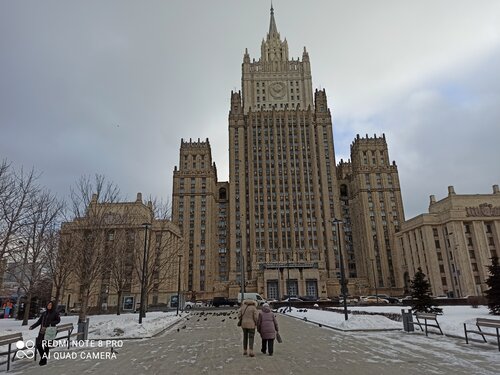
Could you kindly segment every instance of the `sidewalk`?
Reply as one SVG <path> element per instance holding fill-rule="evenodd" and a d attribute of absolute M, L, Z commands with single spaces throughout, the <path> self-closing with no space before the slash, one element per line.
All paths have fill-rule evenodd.
<path fill-rule="evenodd" d="M 406 335 L 402 332 L 339 332 L 309 324 L 283 315 L 277 315 L 284 343 L 275 343 L 275 354 L 271 357 L 260 353 L 260 337 L 256 333 L 255 358 L 242 355 L 242 334 L 234 314 L 222 315 L 207 312 L 203 315 L 192 314 L 164 333 L 151 339 L 128 341 L 118 351 L 116 360 L 69 359 L 65 360 L 49 360 L 49 364 L 44 367 L 25 362 L 16 364 L 15 369 L 25 374 L 65 374 L 80 373 L 107 374 L 225 374 L 232 375 L 241 373 L 294 374 L 347 374 L 351 375 L 376 373 L 387 375 L 451 374 L 458 375 L 480 374 L 489 375 L 497 374 L 500 366 L 500 357 L 496 348 L 467 346 L 465 342 L 435 335 L 431 337 Z"/>

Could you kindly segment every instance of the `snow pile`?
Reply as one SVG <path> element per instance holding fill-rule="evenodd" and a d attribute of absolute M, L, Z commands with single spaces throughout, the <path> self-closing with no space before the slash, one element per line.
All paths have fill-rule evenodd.
<path fill-rule="evenodd" d="M 343 330 L 375 330 L 398 329 L 402 329 L 402 323 L 396 322 L 380 315 L 348 315 L 348 320 L 346 321 L 343 312 L 342 314 L 331 311 L 311 309 L 297 309 L 292 307 L 292 311 L 290 313 L 287 309 L 286 314 L 300 319 Z M 286 309 L 280 309 L 281 312 Z"/>
<path fill-rule="evenodd" d="M 138 314 L 124 314 L 118 315 L 114 314 L 100 315 L 93 315 L 89 316 L 89 339 L 104 339 L 115 338 L 119 339 L 151 337 L 165 329 L 181 319 L 175 312 L 149 312 L 143 320 L 142 325 L 138 323 Z M 34 340 L 37 336 L 39 331 L 39 327 L 33 330 L 29 330 L 29 326 L 35 323 L 37 319 L 31 319 L 27 326 L 21 326 L 22 321 L 11 319 L 0 319 L 0 329 L 1 335 L 22 332 L 24 340 Z M 77 330 L 78 316 L 61 316 L 61 323 L 74 323 L 74 334 Z"/>
<path fill-rule="evenodd" d="M 364 330 L 382 330 L 403 329 L 403 323 L 391 320 L 381 315 L 356 315 L 349 313 L 347 322 L 343 313 L 325 310 L 313 309 L 297 309 L 292 307 L 292 311 L 290 313 L 287 308 L 280 308 L 278 312 L 303 320 L 310 322 L 324 325 L 337 329 L 349 331 Z M 500 319 L 500 317 L 489 315 L 489 309 L 485 306 L 479 306 L 477 309 L 470 306 L 442 306 L 443 310 L 443 315 L 438 315 L 437 319 L 445 335 L 465 337 L 463 323 L 474 324 L 476 318 Z M 400 314 L 402 309 L 408 310 L 411 307 L 405 306 L 392 306 L 349 306 L 347 311 L 368 312 L 372 313 L 377 312 L 385 313 Z M 416 330 L 420 329 L 416 326 Z"/>

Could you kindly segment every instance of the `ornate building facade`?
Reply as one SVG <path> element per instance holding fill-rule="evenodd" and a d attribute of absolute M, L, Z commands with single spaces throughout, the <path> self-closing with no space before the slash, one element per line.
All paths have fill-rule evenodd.
<path fill-rule="evenodd" d="M 209 142 L 181 142 L 179 166 L 174 172 L 173 197 L 173 221 L 179 225 L 185 239 L 184 251 L 185 283 L 188 292 L 207 299 L 217 295 L 236 296 L 242 283 L 248 291 L 261 293 L 268 298 L 280 298 L 285 294 L 325 297 L 339 295 L 340 251 L 344 251 L 344 261 L 351 294 L 365 294 L 374 290 L 375 284 L 385 291 L 402 289 L 402 275 L 398 274 L 399 257 L 393 242 L 393 234 L 404 219 L 397 167 L 390 163 L 385 138 L 357 138 L 351 147 L 352 162 L 341 162 L 337 168 L 335 160 L 332 120 L 325 90 L 313 90 L 310 59 L 305 47 L 301 59 L 289 58 L 288 42 L 282 40 L 271 8 L 269 31 L 261 46 L 261 57 L 255 61 L 245 49 L 242 66 L 242 91 L 231 93 L 229 117 L 229 182 L 217 182 L 216 165 L 212 162 Z M 339 235 L 333 221 L 343 219 Z"/>
<path fill-rule="evenodd" d="M 427 275 L 431 285 L 434 296 L 445 295 L 452 297 L 479 296 L 488 288 L 485 281 L 488 277 L 488 271 L 486 267 L 491 264 L 491 258 L 500 256 L 500 191 L 498 185 L 493 185 L 493 194 L 484 194 L 464 195 L 456 194 L 453 186 L 448 186 L 448 196 L 437 202 L 434 195 L 430 196 L 429 213 L 422 214 L 403 223 L 401 227 L 401 231 L 396 234 L 396 241 L 402 256 L 403 262 L 402 266 L 406 288 L 419 267 Z"/>
<path fill-rule="evenodd" d="M 143 203 L 142 194 L 138 193 L 135 202 L 100 203 L 94 195 L 84 216 L 61 225 L 60 254 L 59 260 L 63 271 L 68 266 L 71 271 L 61 291 L 59 302 L 67 305 L 68 309 L 81 307 L 82 294 L 86 293 L 85 284 L 89 287 L 89 307 L 92 312 L 116 311 L 119 305 L 122 311 L 135 311 L 140 304 L 141 284 L 144 264 L 146 265 L 144 278 L 147 301 L 146 305 L 169 305 L 172 297 L 177 296 L 178 287 L 179 257 L 182 253 L 183 241 L 179 228 L 168 219 L 155 219 L 151 202 Z M 181 288 L 186 289 L 182 283 Z"/>

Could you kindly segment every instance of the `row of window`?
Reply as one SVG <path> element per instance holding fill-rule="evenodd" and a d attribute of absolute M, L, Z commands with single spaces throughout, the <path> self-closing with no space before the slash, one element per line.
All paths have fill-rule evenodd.
<path fill-rule="evenodd" d="M 256 87 L 258 88 L 260 87 L 265 88 L 266 86 L 266 82 L 264 81 L 260 81 L 262 82 L 256 82 Z M 295 86 L 296 86 L 299 86 L 299 81 L 295 81 Z M 294 85 L 294 81 L 290 81 L 290 86 L 292 86 Z M 298 87 L 297 88 L 298 91 Z"/>

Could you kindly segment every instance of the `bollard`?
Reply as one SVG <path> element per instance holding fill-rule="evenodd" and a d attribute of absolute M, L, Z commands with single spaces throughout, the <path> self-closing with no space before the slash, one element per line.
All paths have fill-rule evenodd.
<path fill-rule="evenodd" d="M 87 318 L 85 322 L 79 323 L 78 324 L 78 333 L 77 340 L 87 340 L 88 336 L 89 318 Z"/>
<path fill-rule="evenodd" d="M 401 311 L 403 323 L 403 327 L 404 331 L 409 332 L 413 332 L 414 330 L 414 325 L 410 323 L 414 322 L 413 321 L 412 315 L 412 311 L 410 308 L 406 313 L 405 309 L 402 309 Z"/>

